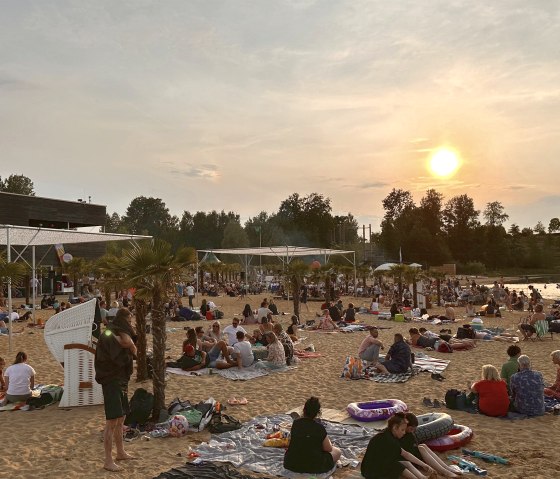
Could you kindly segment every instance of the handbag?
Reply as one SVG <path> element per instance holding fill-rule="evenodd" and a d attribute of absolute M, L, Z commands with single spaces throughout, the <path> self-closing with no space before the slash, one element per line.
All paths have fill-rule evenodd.
<path fill-rule="evenodd" d="M 215 412 L 212 417 L 210 421 L 208 426 L 208 430 L 212 433 L 218 434 L 222 433 L 236 430 L 241 428 L 241 424 L 240 421 L 228 415 L 223 414 L 220 412 Z"/>

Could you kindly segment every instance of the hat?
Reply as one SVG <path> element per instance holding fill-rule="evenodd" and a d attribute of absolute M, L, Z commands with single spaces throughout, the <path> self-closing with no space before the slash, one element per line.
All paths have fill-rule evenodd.
<path fill-rule="evenodd" d="M 194 354 L 195 350 L 193 346 L 191 344 L 187 344 L 184 349 L 184 353 L 189 356 L 195 355 Z"/>

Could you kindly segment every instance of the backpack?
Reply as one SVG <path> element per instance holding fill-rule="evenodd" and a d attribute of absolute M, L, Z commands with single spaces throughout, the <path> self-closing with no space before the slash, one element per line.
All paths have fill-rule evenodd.
<path fill-rule="evenodd" d="M 220 412 L 215 412 L 209 422 L 208 429 L 211 433 L 219 434 L 221 433 L 233 431 L 242 428 L 240 421 L 228 415 L 223 414 Z"/>
<path fill-rule="evenodd" d="M 445 403 L 447 408 L 450 409 L 454 410 L 458 410 L 458 399 L 462 392 L 456 389 L 450 389 L 446 392 L 445 397 Z"/>
<path fill-rule="evenodd" d="M 60 401 L 63 393 L 63 388 L 59 386 L 53 385 L 49 385 L 41 388 L 41 393 L 39 397 L 31 397 L 27 399 L 26 404 L 33 407 L 38 408 L 46 406 L 54 403 L 55 402 Z"/>
<path fill-rule="evenodd" d="M 147 423 L 152 413 L 154 402 L 154 395 L 143 388 L 139 388 L 134 393 L 130 401 L 130 410 L 125 419 L 125 424 L 130 425 L 135 423 L 141 425 Z"/>

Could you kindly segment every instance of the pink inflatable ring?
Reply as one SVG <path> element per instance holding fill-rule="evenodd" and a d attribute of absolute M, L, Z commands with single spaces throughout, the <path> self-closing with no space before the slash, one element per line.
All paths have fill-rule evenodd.
<path fill-rule="evenodd" d="M 404 402 L 397 399 L 385 399 L 376 401 L 356 403 L 357 402 L 351 403 L 347 406 L 347 410 L 350 416 L 359 421 L 368 422 L 387 419 L 399 412 L 405 412 L 408 410 L 407 406 Z"/>
<path fill-rule="evenodd" d="M 449 450 L 460 448 L 470 442 L 474 434 L 473 433 L 472 429 L 466 426 L 454 424 L 450 431 L 446 434 L 438 438 L 429 440 L 424 443 L 426 445 L 433 451 L 442 452 Z"/>

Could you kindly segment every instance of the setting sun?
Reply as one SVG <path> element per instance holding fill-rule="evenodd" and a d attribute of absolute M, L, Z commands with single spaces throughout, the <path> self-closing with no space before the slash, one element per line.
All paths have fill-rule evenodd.
<path fill-rule="evenodd" d="M 450 176 L 456 172 L 459 166 L 459 159 L 457 153 L 452 150 L 444 148 L 440 148 L 434 152 L 430 160 L 430 168 L 433 174 L 437 176 L 444 177 Z"/>

